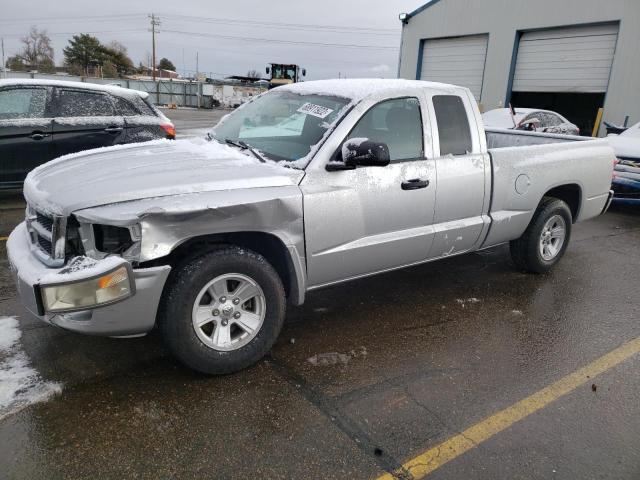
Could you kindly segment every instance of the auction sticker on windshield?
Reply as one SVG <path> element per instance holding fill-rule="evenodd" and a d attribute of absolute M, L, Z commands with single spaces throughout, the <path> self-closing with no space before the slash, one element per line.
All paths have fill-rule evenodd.
<path fill-rule="evenodd" d="M 322 106 L 310 103 L 305 103 L 296 111 L 298 112 L 314 116 L 323 119 L 327 117 L 333 110 L 329 108 Z"/>

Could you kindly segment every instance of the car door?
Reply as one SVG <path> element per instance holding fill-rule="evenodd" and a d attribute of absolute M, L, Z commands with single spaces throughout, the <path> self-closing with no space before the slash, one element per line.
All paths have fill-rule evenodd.
<path fill-rule="evenodd" d="M 54 90 L 54 111 L 55 115 L 53 125 L 55 156 L 63 155 L 90 149 L 124 143 L 126 138 L 123 117 L 116 114 L 112 100 L 108 94 L 98 91 L 59 87 Z"/>
<path fill-rule="evenodd" d="M 430 257 L 436 258 L 464 252 L 475 246 L 488 219 L 483 213 L 490 194 L 485 191 L 489 164 L 488 154 L 483 154 L 473 108 L 468 97 L 453 95 L 432 95 L 431 100 L 435 118 L 434 127 L 434 149 L 438 156 L 435 161 L 438 183 L 434 222 L 435 236 Z"/>
<path fill-rule="evenodd" d="M 52 144 L 52 120 L 48 112 L 48 99 L 50 95 L 50 88 L 45 86 L 36 86 L 20 85 L 0 88 L 0 186 L 7 187 L 19 186 L 24 180 L 28 172 L 37 166 L 52 159 L 54 155 Z"/>
<path fill-rule="evenodd" d="M 386 143 L 389 148 L 391 163 L 384 167 L 360 166 L 352 170 L 330 171 L 323 167 L 308 172 L 301 184 L 304 197 L 304 212 L 308 283 L 311 288 L 423 261 L 427 258 L 433 237 L 432 224 L 436 191 L 434 161 L 426 158 L 423 120 L 428 118 L 423 99 L 407 97 L 384 100 L 371 106 L 362 115 L 343 141 L 352 138 L 367 138 L 372 141 Z"/>

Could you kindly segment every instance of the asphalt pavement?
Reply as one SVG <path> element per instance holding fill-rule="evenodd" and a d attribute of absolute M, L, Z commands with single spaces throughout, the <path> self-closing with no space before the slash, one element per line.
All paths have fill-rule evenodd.
<path fill-rule="evenodd" d="M 207 377 L 188 371 L 166 354 L 156 333 L 137 339 L 94 338 L 66 332 L 31 319 L 17 301 L 5 258 L 4 241 L 0 241 L 0 317 L 17 317 L 22 335 L 12 355 L 27 358 L 33 384 L 59 391 L 44 402 L 16 405 L 0 413 L 0 478 L 41 479 L 342 478 L 412 478 L 519 479 L 640 479 L 640 353 L 638 310 L 640 212 L 615 209 L 602 217 L 576 226 L 565 258 L 550 275 L 531 275 L 515 271 L 505 246 L 311 292 L 304 307 L 290 308 L 282 334 L 271 354 L 256 366 L 229 376 Z M 5 228 L 23 215 L 19 197 L 0 197 Z"/>
<path fill-rule="evenodd" d="M 198 109 L 181 108 L 175 109 L 162 108 L 161 110 L 174 124 L 176 128 L 177 138 L 185 138 L 197 136 L 204 136 L 224 115 L 228 114 L 231 110 L 218 108 L 209 110 L 205 109 L 198 110 Z"/>

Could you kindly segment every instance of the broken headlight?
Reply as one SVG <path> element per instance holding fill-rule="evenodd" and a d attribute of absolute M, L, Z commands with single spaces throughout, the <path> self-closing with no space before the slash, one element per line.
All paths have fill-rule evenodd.
<path fill-rule="evenodd" d="M 104 253 L 117 254 L 121 254 L 123 253 L 133 246 L 134 242 L 129 228 L 116 226 L 93 224 L 94 231 L 95 245 L 97 250 Z"/>

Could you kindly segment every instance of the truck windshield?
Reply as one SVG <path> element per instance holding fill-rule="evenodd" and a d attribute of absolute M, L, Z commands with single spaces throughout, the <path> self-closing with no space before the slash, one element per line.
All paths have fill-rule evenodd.
<path fill-rule="evenodd" d="M 239 144 L 243 143 L 256 150 L 263 156 L 271 160 L 292 162 L 306 157 L 314 146 L 321 140 L 329 128 L 343 116 L 343 110 L 350 100 L 345 98 L 320 95 L 301 95 L 288 92 L 272 91 L 259 97 L 230 114 L 209 133 L 210 137 L 221 143 L 235 142 Z"/>

